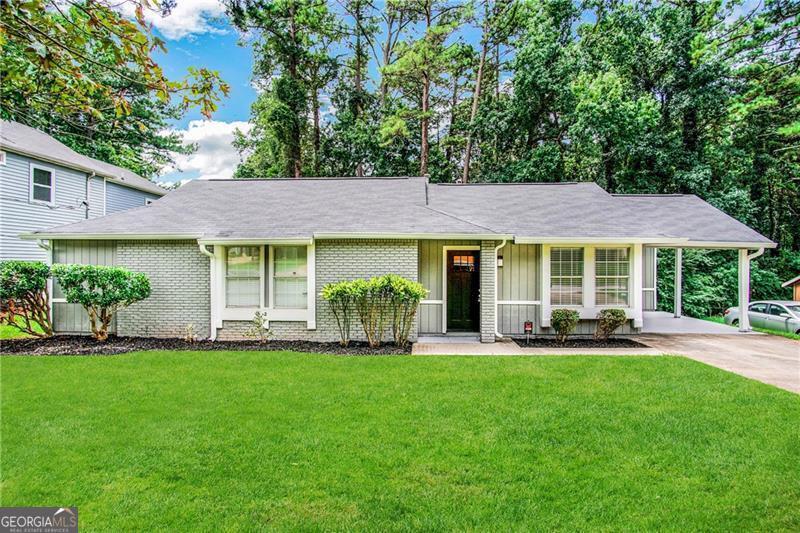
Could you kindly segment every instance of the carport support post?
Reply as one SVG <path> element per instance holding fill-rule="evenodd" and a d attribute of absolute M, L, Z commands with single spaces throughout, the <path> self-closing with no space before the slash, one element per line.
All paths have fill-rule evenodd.
<path fill-rule="evenodd" d="M 749 320 L 748 310 L 749 304 L 750 276 L 750 258 L 748 255 L 748 249 L 739 249 L 738 262 L 738 295 L 739 317 L 739 332 L 746 332 L 751 330 Z"/>
<path fill-rule="evenodd" d="M 675 248 L 675 265 L 674 272 L 675 270 L 674 283 L 674 317 L 679 319 L 682 315 L 682 248 Z"/>

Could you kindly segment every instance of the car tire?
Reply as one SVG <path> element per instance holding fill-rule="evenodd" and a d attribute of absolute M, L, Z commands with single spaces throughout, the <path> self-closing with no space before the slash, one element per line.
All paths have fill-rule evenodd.
<path fill-rule="evenodd" d="M 730 325 L 733 327 L 738 327 L 739 323 L 739 320 L 737 319 L 733 319 Z"/>

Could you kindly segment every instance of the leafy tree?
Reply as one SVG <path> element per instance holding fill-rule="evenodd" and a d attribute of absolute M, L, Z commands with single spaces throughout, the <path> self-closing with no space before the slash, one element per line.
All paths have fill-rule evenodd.
<path fill-rule="evenodd" d="M 49 297 L 47 283 L 50 276 L 50 269 L 44 262 L 33 262 L 12 260 L 0 262 L 0 300 L 7 308 L 5 323 L 31 336 L 42 337 L 51 336 L 53 332 L 50 317 Z"/>
<path fill-rule="evenodd" d="M 88 313 L 92 335 L 99 341 L 107 341 L 109 325 L 117 311 L 149 297 L 151 290 L 149 280 L 145 274 L 133 272 L 120 267 L 70 264 L 54 264 L 52 268 L 52 274 L 57 280 L 68 302 L 81 304 Z"/>
<path fill-rule="evenodd" d="M 174 134 L 163 133 L 167 120 L 179 117 L 190 108 L 197 107 L 208 118 L 215 111 L 217 101 L 228 92 L 228 87 L 215 71 L 204 68 L 190 68 L 186 79 L 178 81 L 168 79 L 151 55 L 155 49 L 165 50 L 163 42 L 152 33 L 144 17 L 147 9 L 169 9 L 169 2 L 158 8 L 156 3 L 145 0 L 108 0 L 80 1 L 33 0 L 24 2 L 0 2 L 0 66 L 3 82 L 0 86 L 0 115 L 46 131 L 81 153 L 129 168 L 146 176 L 152 176 L 165 164 L 172 161 L 172 153 L 189 151 Z M 131 21 L 124 14 L 126 10 L 134 13 Z"/>

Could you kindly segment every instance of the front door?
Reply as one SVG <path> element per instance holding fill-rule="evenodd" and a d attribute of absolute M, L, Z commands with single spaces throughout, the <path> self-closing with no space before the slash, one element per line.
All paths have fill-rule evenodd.
<path fill-rule="evenodd" d="M 474 332 L 479 330 L 479 288 L 480 284 L 479 271 L 479 252 L 467 250 L 448 250 L 447 257 L 447 331 L 465 331 Z"/>

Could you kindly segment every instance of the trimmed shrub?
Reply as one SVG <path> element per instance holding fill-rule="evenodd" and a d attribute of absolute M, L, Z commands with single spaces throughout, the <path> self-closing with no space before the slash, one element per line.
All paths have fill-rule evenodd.
<path fill-rule="evenodd" d="M 11 260 L 0 262 L 0 300 L 4 301 L 8 309 L 4 319 L 6 323 L 27 334 L 38 337 L 44 337 L 51 336 L 53 332 L 50 317 L 49 296 L 47 288 L 47 281 L 50 276 L 50 267 L 43 262 Z M 36 329 L 37 324 L 42 331 Z"/>
<path fill-rule="evenodd" d="M 151 291 L 149 280 L 145 274 L 133 272 L 120 267 L 92 265 L 58 264 L 52 266 L 53 276 L 57 279 L 68 302 L 81 304 L 88 313 L 92 333 L 98 341 L 105 341 L 108 336 L 108 328 L 114 315 L 119 310 L 148 297 Z"/>
<path fill-rule="evenodd" d="M 263 344 L 267 343 L 272 336 L 272 332 L 268 329 L 268 319 L 267 314 L 257 311 L 250 323 L 250 327 L 244 332 L 245 336 Z"/>
<path fill-rule="evenodd" d="M 348 281 L 342 281 L 325 285 L 322 290 L 322 296 L 327 302 L 336 320 L 338 329 L 340 334 L 340 344 L 343 346 L 348 346 L 350 342 L 352 318 L 355 311 L 357 295 L 352 282 Z"/>
<path fill-rule="evenodd" d="M 351 281 L 357 311 L 368 343 L 372 347 L 378 347 L 382 342 L 386 321 L 389 296 L 386 282 L 381 278 L 372 278 L 368 280 L 360 279 Z"/>
<path fill-rule="evenodd" d="M 602 309 L 597 316 L 597 328 L 594 337 L 599 340 L 607 340 L 613 333 L 613 332 L 625 324 L 627 320 L 624 310 L 620 309 Z"/>
<path fill-rule="evenodd" d="M 580 318 L 577 311 L 569 309 L 554 309 L 551 313 L 551 324 L 556 332 L 557 340 L 562 343 L 566 342 L 569 335 L 575 330 Z"/>
<path fill-rule="evenodd" d="M 427 291 L 421 284 L 393 274 L 382 276 L 389 287 L 390 302 L 392 317 L 392 328 L 394 341 L 397 346 L 405 346 L 408 342 L 409 334 L 421 300 L 426 296 Z"/>

